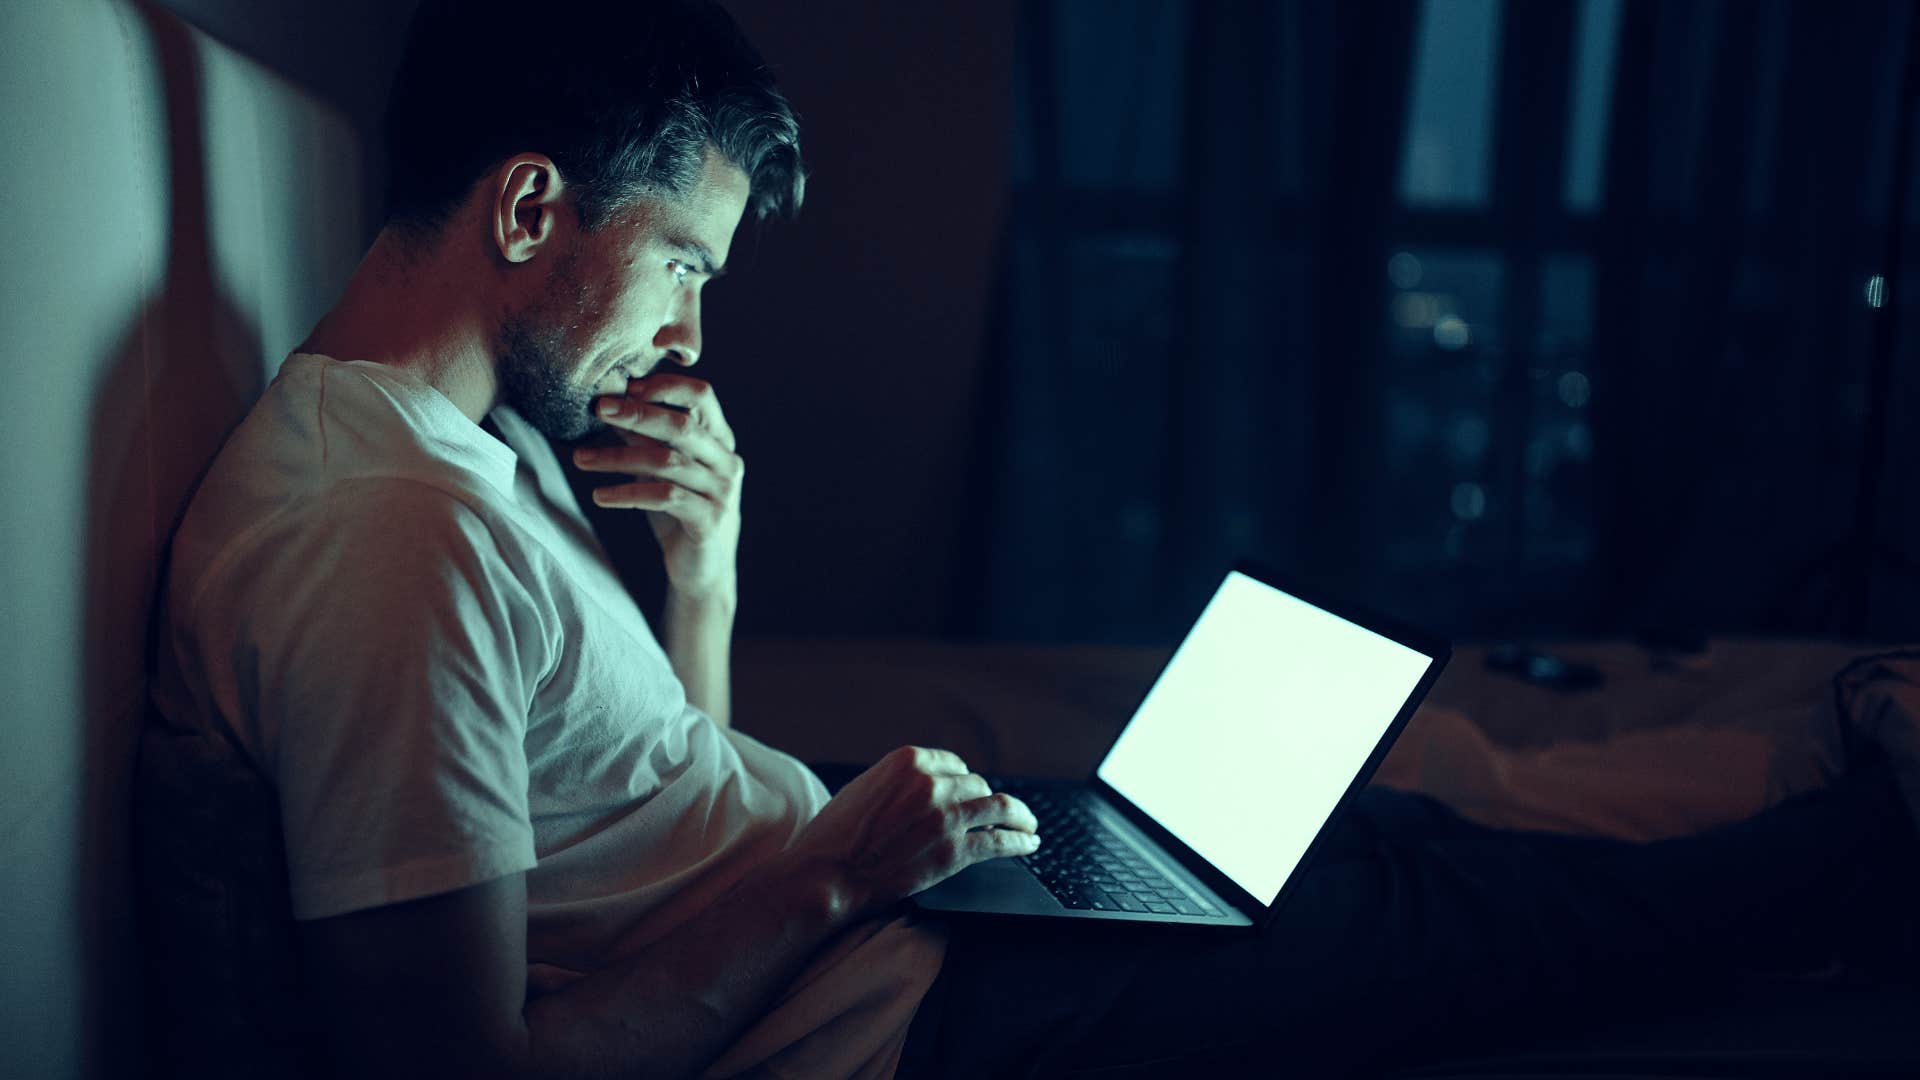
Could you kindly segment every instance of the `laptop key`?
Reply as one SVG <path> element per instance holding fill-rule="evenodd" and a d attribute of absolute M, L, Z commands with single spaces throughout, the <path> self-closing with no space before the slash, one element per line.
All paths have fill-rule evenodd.
<path fill-rule="evenodd" d="M 1205 910 L 1172 884 L 1163 873 L 1074 802 L 1021 795 L 1040 819 L 1043 832 L 1053 837 L 1047 848 L 1022 860 L 1060 904 L 1071 909 L 1199 915 L 1219 913 Z"/>

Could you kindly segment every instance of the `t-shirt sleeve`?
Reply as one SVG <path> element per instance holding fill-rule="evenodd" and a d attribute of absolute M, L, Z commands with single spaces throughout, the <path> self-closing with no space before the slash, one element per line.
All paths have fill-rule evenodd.
<path fill-rule="evenodd" d="M 260 749 L 278 790 L 295 918 L 312 919 L 439 894 L 531 868 L 536 864 L 524 743 L 531 702 L 549 655 L 535 598 L 512 568 L 484 520 L 458 499 L 425 483 L 353 481 L 312 507 L 267 553 L 234 645 L 245 653 Z"/>

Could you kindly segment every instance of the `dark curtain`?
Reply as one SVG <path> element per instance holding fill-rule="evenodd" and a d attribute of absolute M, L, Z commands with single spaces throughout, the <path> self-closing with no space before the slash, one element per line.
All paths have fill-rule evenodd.
<path fill-rule="evenodd" d="M 1914 0 L 1802 3 L 1785 0 L 1346 0 L 1322 3 L 1030 0 L 1021 25 L 1013 206 L 976 488 L 978 566 L 958 582 L 965 631 L 1003 639 L 1159 642 L 1177 636 L 1235 557 L 1253 557 L 1322 587 L 1457 636 L 1744 633 L 1914 637 L 1919 629 L 1920 417 L 1915 415 L 1915 272 L 1920 225 Z"/>

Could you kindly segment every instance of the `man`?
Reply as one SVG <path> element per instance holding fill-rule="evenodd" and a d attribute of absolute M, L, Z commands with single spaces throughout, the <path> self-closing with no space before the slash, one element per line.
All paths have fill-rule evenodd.
<path fill-rule="evenodd" d="M 1467 825 L 1425 799 L 1379 795 L 1365 799 L 1273 933 L 1254 943 L 946 926 L 909 913 L 902 899 L 974 862 L 1036 851 L 1036 819 L 944 750 L 902 747 L 834 795 L 800 764 L 729 727 L 728 666 L 743 469 L 735 437 L 711 388 L 685 372 L 701 359 L 700 290 L 723 270 L 738 221 L 797 211 L 804 186 L 796 123 L 761 62 L 723 13 L 701 0 L 558 0 L 537 10 L 491 2 L 429 2 L 416 21 L 390 110 L 391 217 L 339 301 L 304 342 L 213 464 L 172 546 L 159 703 L 174 719 L 228 731 L 276 784 L 302 951 L 341 1074 L 499 1076 L 988 1073 L 1038 1061 L 1150 1060 L 1262 1034 L 1288 1042 L 1294 1063 L 1327 1069 L 1606 979 L 1721 962 L 1774 924 L 1721 911 L 1769 897 L 1768 920 L 1807 919 L 1864 895 L 1867 857 L 1899 824 L 1881 787 L 1800 802 L 1734 833 L 1650 847 L 1505 835 Z M 543 436 L 570 441 L 606 427 L 617 444 L 572 452 L 578 468 L 606 475 L 595 502 L 646 513 L 663 554 L 668 593 L 660 640 L 618 585 Z"/>
<path fill-rule="evenodd" d="M 700 290 L 720 272 L 746 207 L 760 217 L 798 209 L 804 182 L 794 118 L 756 56 L 717 7 L 676 3 L 569 3 L 530 23 L 520 6 L 444 2 L 423 8 L 395 92 L 391 121 L 392 217 L 346 288 L 212 465 L 173 544 L 166 617 L 174 677 L 160 687 L 164 712 L 228 728 L 278 788 L 299 933 L 333 1017 L 342 1072 L 382 1072 L 416 1063 L 432 1074 L 690 1074 L 733 1046 L 742 1069 L 770 1056 L 822 1072 L 884 1071 L 939 964 L 943 935 L 885 912 L 893 902 L 982 858 L 1035 851 L 1034 818 L 943 751 L 907 748 L 888 757 L 834 800 L 799 763 L 729 729 L 728 669 L 743 466 L 720 405 L 705 384 L 682 373 L 700 360 Z M 621 445 L 574 453 L 579 466 L 617 478 L 595 500 L 647 512 L 666 559 L 664 650 L 612 574 L 542 437 L 574 439 L 603 424 L 620 431 Z"/>

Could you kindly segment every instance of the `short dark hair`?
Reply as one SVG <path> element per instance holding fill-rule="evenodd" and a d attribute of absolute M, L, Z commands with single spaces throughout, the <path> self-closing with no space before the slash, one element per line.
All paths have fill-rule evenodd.
<path fill-rule="evenodd" d="M 411 25 L 387 109 L 388 222 L 417 232 L 435 232 L 488 169 L 515 153 L 538 152 L 552 159 L 570 188 L 584 229 L 595 229 L 636 196 L 685 193 L 701 174 L 708 145 L 750 178 L 749 211 L 756 220 L 798 213 L 806 184 L 796 117 L 762 60 L 726 11 L 710 0 L 547 0 L 532 7 L 552 28 L 523 33 L 530 10 L 523 0 L 424 0 Z"/>

